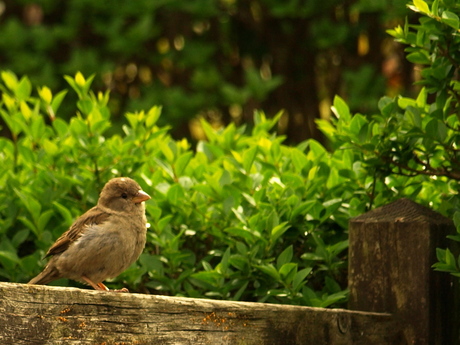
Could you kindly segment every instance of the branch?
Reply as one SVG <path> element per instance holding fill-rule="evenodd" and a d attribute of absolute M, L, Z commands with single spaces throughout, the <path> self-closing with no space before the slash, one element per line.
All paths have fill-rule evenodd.
<path fill-rule="evenodd" d="M 397 167 L 400 169 L 399 172 L 394 172 L 400 175 L 414 177 L 418 175 L 437 176 L 442 176 L 450 178 L 456 180 L 460 180 L 460 172 L 450 170 L 446 168 L 440 168 L 438 169 L 434 168 L 420 160 L 421 159 L 417 156 L 414 158 L 417 162 L 425 167 L 425 170 L 421 170 L 409 167 L 410 166 L 397 162 L 393 158 L 385 156 L 380 156 L 384 161 Z M 403 171 L 405 170 L 410 172 L 413 174 L 408 174 Z"/>

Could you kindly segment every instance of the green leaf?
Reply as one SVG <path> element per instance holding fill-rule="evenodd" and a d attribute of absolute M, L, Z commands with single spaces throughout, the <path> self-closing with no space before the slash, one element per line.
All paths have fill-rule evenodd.
<path fill-rule="evenodd" d="M 445 11 L 442 13 L 441 20 L 442 22 L 455 29 L 455 30 L 459 30 L 459 17 L 454 13 L 449 11 Z"/>
<path fill-rule="evenodd" d="M 64 91 L 61 91 L 55 95 L 51 103 L 51 106 L 54 113 L 58 113 L 57 112 L 61 104 L 67 93 L 67 90 L 62 90 Z"/>
<path fill-rule="evenodd" d="M 460 233 L 460 211 L 456 211 L 453 216 L 453 218 L 452 218 L 455 225 L 458 233 Z"/>
<path fill-rule="evenodd" d="M 24 205 L 31 215 L 33 220 L 37 223 L 40 216 L 41 210 L 41 205 L 32 195 L 28 194 L 27 195 L 15 188 L 14 189 L 14 190 Z"/>
<path fill-rule="evenodd" d="M 417 106 L 421 107 L 422 108 L 426 106 L 426 103 L 428 95 L 427 91 L 425 87 L 423 87 L 420 91 L 418 96 L 417 97 L 416 102 Z"/>
<path fill-rule="evenodd" d="M 436 140 L 443 143 L 447 136 L 447 128 L 445 124 L 439 120 L 435 118 L 428 122 L 428 123 L 425 128 L 427 135 Z"/>
<path fill-rule="evenodd" d="M 221 262 L 217 265 L 216 270 L 219 273 L 223 275 L 226 275 L 228 272 L 229 263 L 229 259 L 231 254 L 230 252 L 230 248 L 227 248 L 223 256 L 222 257 Z"/>
<path fill-rule="evenodd" d="M 23 77 L 19 82 L 16 88 L 15 88 L 14 92 L 16 96 L 20 101 L 24 101 L 28 100 L 31 94 L 32 89 L 32 85 L 27 77 Z"/>
<path fill-rule="evenodd" d="M 246 172 L 247 173 L 251 172 L 250 171 L 258 151 L 258 147 L 256 146 L 254 146 L 243 152 L 243 167 Z"/>
<path fill-rule="evenodd" d="M 46 227 L 46 226 L 53 215 L 54 214 L 54 210 L 50 209 L 42 213 L 41 213 L 37 223 L 37 226 L 40 232 L 40 233 L 44 231 Z"/>
<path fill-rule="evenodd" d="M 457 270 L 456 261 L 454 256 L 451 251 L 450 251 L 448 247 L 445 252 L 445 262 L 447 265 L 452 267 L 452 268 Z"/>
<path fill-rule="evenodd" d="M 69 128 L 72 134 L 76 137 L 81 137 L 85 138 L 88 137 L 88 127 L 83 119 L 82 119 L 78 117 L 73 117 L 70 122 L 70 124 Z"/>
<path fill-rule="evenodd" d="M 405 109 L 410 106 L 415 107 L 417 107 L 417 101 L 411 98 L 401 97 L 399 98 L 398 99 L 398 106 L 402 108 L 403 109 Z"/>
<path fill-rule="evenodd" d="M 441 262 L 444 262 L 445 256 L 445 249 L 437 248 L 436 247 L 436 252 L 437 260 Z"/>
<path fill-rule="evenodd" d="M 207 289 L 215 287 L 220 285 L 219 282 L 222 276 L 218 273 L 213 271 L 207 271 L 205 272 L 198 272 L 191 275 L 190 277 L 201 282 L 202 283 L 204 283 L 204 285 L 199 284 L 199 282 L 194 282 L 204 288 L 208 288 Z"/>
<path fill-rule="evenodd" d="M 456 234 L 458 235 L 447 235 L 446 237 L 450 239 L 455 241 L 460 242 L 460 234 Z"/>
<path fill-rule="evenodd" d="M 266 265 L 256 265 L 255 267 L 264 273 L 268 275 L 277 281 L 281 281 L 281 279 L 280 275 L 276 269 L 272 264 L 268 264 Z"/>
<path fill-rule="evenodd" d="M 406 56 L 407 60 L 413 63 L 420 64 L 428 65 L 431 64 L 431 61 L 429 57 L 428 52 L 424 50 L 420 50 L 409 54 Z"/>
<path fill-rule="evenodd" d="M 353 134 L 358 135 L 359 135 L 361 131 L 363 126 L 367 125 L 368 123 L 367 119 L 362 115 L 358 114 L 355 114 L 350 122 L 350 130 Z"/>
<path fill-rule="evenodd" d="M 14 116 L 15 114 L 11 115 L 5 111 L 4 112 L 1 108 L 0 110 L 0 114 L 7 125 L 7 126 L 13 135 L 15 137 L 19 136 L 17 135 L 22 132 L 25 126 L 22 116 Z"/>
<path fill-rule="evenodd" d="M 205 133 L 208 140 L 208 141 L 212 143 L 217 141 L 218 140 L 218 136 L 216 133 L 216 132 L 206 120 L 202 119 L 201 119 L 200 123 Z"/>
<path fill-rule="evenodd" d="M 247 224 L 247 220 L 242 207 L 237 207 L 239 208 L 232 208 L 232 211 L 240 222 L 244 224 Z"/>
<path fill-rule="evenodd" d="M 157 122 L 160 117 L 162 109 L 162 107 L 160 106 L 153 106 L 148 112 L 146 116 L 146 126 L 149 128 L 153 127 Z"/>
<path fill-rule="evenodd" d="M 336 95 L 334 98 L 333 102 L 333 106 L 331 108 L 336 117 L 346 122 L 348 122 L 351 120 L 351 116 L 349 108 L 345 101 L 340 97 Z"/>
<path fill-rule="evenodd" d="M 294 291 L 299 291 L 302 286 L 306 283 L 305 278 L 311 273 L 312 269 L 311 267 L 307 267 L 297 272 L 293 280 L 293 283 L 292 283 Z"/>
<path fill-rule="evenodd" d="M 173 219 L 173 215 L 166 215 L 166 216 L 160 219 L 157 223 L 157 227 L 160 232 L 162 232 L 166 227 L 166 226 L 170 224 L 172 219 Z"/>
<path fill-rule="evenodd" d="M 396 107 L 394 98 L 390 98 L 390 97 L 385 96 L 381 98 L 378 103 L 378 107 L 384 116 L 388 117 L 391 116 L 392 113 Z"/>
<path fill-rule="evenodd" d="M 161 257 L 157 255 L 153 255 L 145 253 L 143 253 L 139 258 L 140 263 L 146 270 L 150 272 L 154 272 L 160 274 L 164 274 L 164 270 L 162 260 L 161 262 Z"/>
<path fill-rule="evenodd" d="M 69 227 L 72 223 L 74 218 L 69 210 L 64 206 L 58 202 L 54 200 L 53 204 L 59 212 L 64 219 L 65 224 Z"/>
<path fill-rule="evenodd" d="M 48 155 L 52 156 L 56 155 L 59 151 L 59 149 L 57 145 L 53 142 L 47 139 L 44 139 L 42 144 L 45 151 Z"/>
<path fill-rule="evenodd" d="M 67 135 L 69 128 L 68 123 L 63 120 L 59 118 L 55 118 L 52 124 L 55 130 L 59 137 L 63 137 L 66 135 Z"/>
<path fill-rule="evenodd" d="M 77 106 L 78 108 L 83 114 L 88 115 L 90 114 L 93 109 L 93 102 L 90 100 L 81 100 L 77 101 Z"/>
<path fill-rule="evenodd" d="M 12 246 L 16 248 L 20 246 L 28 237 L 30 233 L 31 232 L 27 229 L 23 229 L 19 231 L 13 236 L 13 237 L 11 241 Z"/>
<path fill-rule="evenodd" d="M 177 206 L 184 206 L 185 193 L 183 187 L 179 184 L 173 184 L 169 189 L 167 193 L 167 197 L 169 202 L 174 205 Z"/>
<path fill-rule="evenodd" d="M 183 175 L 185 169 L 193 156 L 193 152 L 189 152 L 191 151 L 181 154 L 174 164 L 175 175 L 178 177 Z"/>
<path fill-rule="evenodd" d="M 315 200 L 311 200 L 303 202 L 301 204 L 294 208 L 292 212 L 291 217 L 294 218 L 301 215 L 304 216 L 305 216 L 308 211 L 315 205 L 317 201 Z"/>
<path fill-rule="evenodd" d="M 6 260 L 14 264 L 16 264 L 20 263 L 20 260 L 16 253 L 11 251 L 0 250 L 0 261 L 2 261 Z"/>
<path fill-rule="evenodd" d="M 309 139 L 311 140 L 308 140 L 309 153 L 307 155 L 307 159 L 312 159 L 310 160 L 318 161 L 325 157 L 327 154 L 327 150 L 320 143 L 313 139 Z"/>
<path fill-rule="evenodd" d="M 246 281 L 238 290 L 231 299 L 231 300 L 235 301 L 239 301 L 241 298 L 241 297 L 246 290 L 249 283 L 249 281 Z"/>
<path fill-rule="evenodd" d="M 431 14 L 432 13 L 434 13 L 432 14 L 436 16 L 438 15 L 439 1 L 440 0 L 434 0 L 432 4 Z"/>
<path fill-rule="evenodd" d="M 341 288 L 339 284 L 333 279 L 327 276 L 325 278 L 325 284 L 328 291 L 332 293 L 336 293 L 341 292 L 342 289 Z"/>
<path fill-rule="evenodd" d="M 16 89 L 18 84 L 18 80 L 15 74 L 10 71 L 2 71 L 0 74 L 2 79 L 7 87 L 12 91 L 14 92 Z"/>
<path fill-rule="evenodd" d="M 331 305 L 338 302 L 345 301 L 347 298 L 348 294 L 348 290 L 347 290 L 329 295 L 326 295 L 323 299 L 320 305 L 319 306 L 323 308 L 329 307 Z"/>
<path fill-rule="evenodd" d="M 237 251 L 242 255 L 247 255 L 248 253 L 248 247 L 243 243 L 239 241 L 237 241 L 236 244 Z"/>
<path fill-rule="evenodd" d="M 36 225 L 33 223 L 27 218 L 23 216 L 21 216 L 17 219 L 22 223 L 29 229 L 38 237 L 39 237 L 39 233 L 38 233 Z"/>
<path fill-rule="evenodd" d="M 160 146 L 162 152 L 168 162 L 170 163 L 174 162 L 175 155 L 168 142 L 162 142 Z"/>
<path fill-rule="evenodd" d="M 75 81 L 73 77 L 66 75 L 65 74 L 64 78 L 67 82 L 78 95 L 80 99 L 83 98 L 83 94 L 81 90 L 81 88 Z"/>
<path fill-rule="evenodd" d="M 301 257 L 303 260 L 316 261 L 323 261 L 325 258 L 316 254 L 312 253 L 305 253 L 301 255 Z"/>
<path fill-rule="evenodd" d="M 315 120 L 315 121 L 320 131 L 328 137 L 328 139 L 333 140 L 337 132 L 337 128 L 328 120 L 320 119 Z"/>
<path fill-rule="evenodd" d="M 290 227 L 288 222 L 283 222 L 273 228 L 271 232 L 270 239 L 271 246 L 273 246 L 276 242 L 289 228 Z"/>
<path fill-rule="evenodd" d="M 45 123 L 43 117 L 41 116 L 37 116 L 32 119 L 32 120 L 30 124 L 30 130 L 33 138 L 38 141 L 42 138 L 45 133 L 46 129 Z"/>
<path fill-rule="evenodd" d="M 222 187 L 226 185 L 228 185 L 232 183 L 232 179 L 230 173 L 226 170 L 222 170 L 222 174 L 220 178 L 219 179 L 219 183 L 220 187 Z"/>
<path fill-rule="evenodd" d="M 279 271 L 280 277 L 284 284 L 287 285 L 291 284 L 294 279 L 297 272 L 297 267 L 298 267 L 297 263 L 287 263 L 283 265 L 282 266 Z"/>
<path fill-rule="evenodd" d="M 278 270 L 285 264 L 291 262 L 293 255 L 293 247 L 294 246 L 290 245 L 278 256 L 277 262 L 277 266 Z"/>
<path fill-rule="evenodd" d="M 248 228 L 242 227 L 230 227 L 225 229 L 225 233 L 226 232 L 232 236 L 241 238 L 245 240 L 248 244 L 254 244 L 257 238 L 261 236 L 256 236 L 254 232 L 249 230 Z"/>
<path fill-rule="evenodd" d="M 329 253 L 333 256 L 336 256 L 340 254 L 341 252 L 349 247 L 349 240 L 343 240 L 345 241 L 341 241 L 331 246 L 328 246 L 327 249 Z"/>
<path fill-rule="evenodd" d="M 296 148 L 291 148 L 290 150 L 292 162 L 297 172 L 301 172 L 304 167 L 308 164 L 308 160 L 305 154 L 298 149 Z"/>
<path fill-rule="evenodd" d="M 426 2 L 422 0 L 413 0 L 414 5 L 416 9 L 420 12 L 427 14 L 431 13 L 430 12 L 430 10 Z"/>

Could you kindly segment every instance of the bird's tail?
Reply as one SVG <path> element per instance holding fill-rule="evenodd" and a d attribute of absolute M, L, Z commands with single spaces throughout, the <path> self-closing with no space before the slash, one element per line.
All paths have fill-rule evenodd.
<path fill-rule="evenodd" d="M 52 265 L 48 264 L 42 272 L 28 282 L 28 284 L 38 284 L 42 285 L 47 284 L 52 281 L 59 279 L 61 277 L 58 270 Z"/>

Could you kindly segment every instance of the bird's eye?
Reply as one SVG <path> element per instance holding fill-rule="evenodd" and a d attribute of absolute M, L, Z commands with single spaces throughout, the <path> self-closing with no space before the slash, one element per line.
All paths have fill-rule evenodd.
<path fill-rule="evenodd" d="M 121 197 L 124 199 L 127 199 L 128 195 L 126 193 L 122 193 Z"/>

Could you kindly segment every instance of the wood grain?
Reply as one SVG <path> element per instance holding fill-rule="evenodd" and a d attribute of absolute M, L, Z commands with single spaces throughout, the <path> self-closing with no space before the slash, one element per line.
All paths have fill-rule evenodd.
<path fill-rule="evenodd" d="M 222 301 L 86 290 L 82 289 L 8 283 L 0 283 L 0 344 L 86 344 L 96 345 L 123 344 L 127 345 L 152 344 L 235 344 L 248 345 L 281 344 L 285 345 L 296 344 L 308 345 L 329 344 L 400 344 L 400 334 L 390 314 L 365 313 L 356 311 L 322 309 L 296 306 L 241 302 Z"/>
<path fill-rule="evenodd" d="M 403 328 L 405 343 L 425 345 L 459 344 L 458 334 L 459 320 L 455 305 L 456 282 L 448 274 L 434 271 L 432 266 L 436 261 L 436 247 L 452 247 L 452 243 L 446 243 L 446 235 L 455 233 L 455 228 L 451 220 L 429 209 L 407 199 L 401 199 L 393 203 L 376 209 L 351 220 L 349 230 L 350 237 L 349 256 L 349 286 L 350 290 L 349 307 L 354 310 L 391 313 Z"/>

